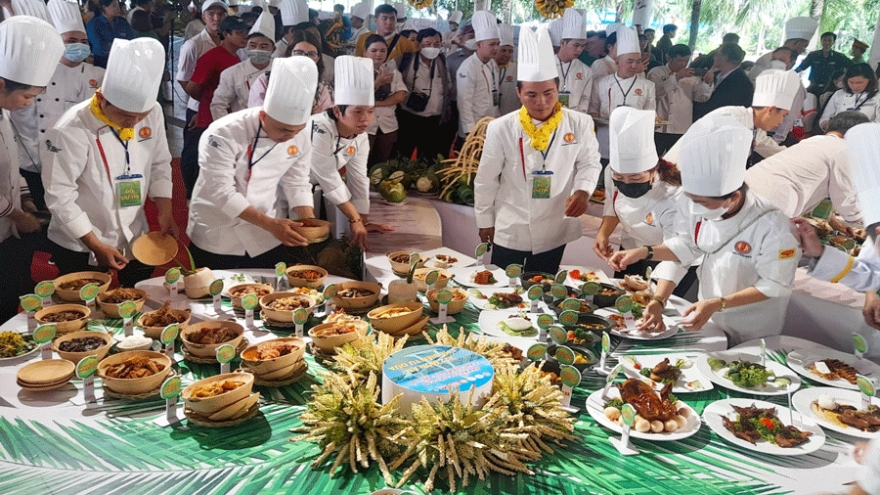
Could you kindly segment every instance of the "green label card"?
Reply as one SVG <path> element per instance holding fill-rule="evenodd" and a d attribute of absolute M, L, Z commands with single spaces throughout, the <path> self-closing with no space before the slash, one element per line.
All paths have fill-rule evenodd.
<path fill-rule="evenodd" d="M 550 328 L 553 323 L 553 317 L 548 314 L 540 314 L 537 319 L 537 323 L 538 327 L 545 330 Z"/>
<path fill-rule="evenodd" d="M 566 287 L 560 283 L 556 283 L 551 286 L 550 293 L 554 300 L 565 299 L 568 295 L 568 291 Z"/>
<path fill-rule="evenodd" d="M 627 295 L 624 295 L 617 298 L 615 305 L 616 309 L 622 314 L 627 313 L 632 311 L 634 303 L 631 297 Z"/>
<path fill-rule="evenodd" d="M 308 319 L 309 314 L 307 310 L 303 308 L 297 308 L 293 313 L 293 322 L 297 325 L 304 325 Z"/>
<path fill-rule="evenodd" d="M 175 284 L 180 280 L 181 273 L 179 268 L 171 268 L 166 272 L 165 276 L 165 280 L 166 284 L 171 285 Z"/>
<path fill-rule="evenodd" d="M 565 329 L 561 327 L 557 326 L 552 326 L 549 330 L 550 339 L 554 342 L 558 344 L 563 344 L 567 342 L 567 333 Z"/>
<path fill-rule="evenodd" d="M 236 354 L 236 350 L 234 346 L 228 344 L 224 344 L 216 348 L 216 358 L 219 363 L 223 364 L 231 362 L 235 358 Z"/>
<path fill-rule="evenodd" d="M 50 324 L 48 325 L 41 325 L 35 329 L 32 336 L 35 342 L 39 344 L 45 344 L 52 341 L 55 338 L 57 330 L 55 325 Z"/>
<path fill-rule="evenodd" d="M 518 264 L 511 264 L 505 268 L 505 273 L 508 278 L 517 278 L 521 276 L 522 272 L 522 266 Z"/>
<path fill-rule="evenodd" d="M 55 290 L 55 284 L 51 281 L 44 281 L 37 284 L 35 288 L 35 292 L 39 297 L 44 298 L 50 297 L 54 294 Z"/>
<path fill-rule="evenodd" d="M 634 426 L 636 413 L 634 408 L 629 404 L 624 404 L 621 410 L 621 418 L 623 422 L 626 426 L 630 427 Z"/>
<path fill-rule="evenodd" d="M 436 299 L 439 304 L 448 304 L 451 302 L 453 295 L 451 291 L 444 289 L 437 292 Z"/>
<path fill-rule="evenodd" d="M 160 388 L 160 398 L 167 400 L 176 397 L 181 393 L 182 389 L 181 378 L 178 376 L 172 376 L 174 377 L 167 378 L 162 384 Z"/>
<path fill-rule="evenodd" d="M 245 294 L 241 299 L 242 307 L 246 310 L 252 311 L 257 307 L 259 303 L 258 298 L 256 294 Z"/>
<path fill-rule="evenodd" d="M 623 365 L 619 364 L 614 367 L 606 378 L 606 383 L 609 384 L 613 382 L 617 377 L 622 369 Z"/>
<path fill-rule="evenodd" d="M 610 352 L 610 338 L 608 333 L 603 331 L 601 339 L 601 344 L 602 352 L 606 353 L 606 354 Z"/>
<path fill-rule="evenodd" d="M 564 284 L 568 277 L 568 271 L 566 270 L 561 270 L 556 274 L 555 278 L 555 282 L 559 284 Z"/>
<path fill-rule="evenodd" d="M 132 318 L 137 311 L 137 304 L 133 301 L 124 301 L 118 305 L 118 311 L 120 316 L 127 319 Z"/>
<path fill-rule="evenodd" d="M 475 252 L 475 258 L 479 258 L 483 256 L 487 253 L 488 249 L 488 243 L 481 243 L 476 247 Z"/>
<path fill-rule="evenodd" d="M 577 387 L 580 383 L 582 377 L 580 371 L 576 368 L 572 366 L 568 365 L 563 365 L 560 369 L 560 376 L 562 384 L 568 387 L 572 388 Z"/>
<path fill-rule="evenodd" d="M 81 288 L 79 293 L 80 297 L 83 301 L 89 302 L 95 299 L 98 295 L 100 291 L 100 285 L 92 283 L 86 285 Z"/>
<path fill-rule="evenodd" d="M 224 286 L 224 281 L 221 279 L 216 279 L 210 284 L 209 288 L 209 292 L 212 297 L 219 295 L 222 293 Z"/>
<path fill-rule="evenodd" d="M 428 286 L 433 286 L 438 280 L 440 275 L 439 271 L 435 270 L 433 270 L 426 274 L 425 281 Z"/>
<path fill-rule="evenodd" d="M 284 262 L 280 262 L 275 265 L 275 273 L 276 277 L 282 277 L 285 275 L 287 268 L 287 264 Z"/>
<path fill-rule="evenodd" d="M 863 354 L 867 352 L 868 348 L 867 341 L 862 335 L 857 333 L 852 333 L 852 339 L 854 350 L 858 353 Z"/>
<path fill-rule="evenodd" d="M 529 360 L 534 361 L 539 361 L 545 359 L 546 353 L 547 345 L 542 343 L 538 343 L 531 346 L 527 351 L 526 355 Z"/>
<path fill-rule="evenodd" d="M 559 322 L 563 325 L 569 327 L 575 326 L 578 323 L 579 315 L 577 311 L 569 310 L 564 310 L 559 315 Z"/>
<path fill-rule="evenodd" d="M 323 294 L 324 300 L 328 300 L 336 297 L 338 291 L 338 287 L 334 284 L 330 284 L 325 287 Z"/>
<path fill-rule="evenodd" d="M 874 397 L 876 393 L 876 389 L 874 383 L 868 378 L 862 375 L 858 374 L 856 378 L 856 383 L 862 393 L 869 397 Z"/>
<path fill-rule="evenodd" d="M 541 299 L 543 296 L 543 288 L 539 283 L 538 285 L 534 285 L 529 288 L 527 292 L 527 296 L 530 301 L 535 301 Z"/>
<path fill-rule="evenodd" d="M 598 293 L 600 289 L 600 285 L 595 282 L 586 282 L 581 287 L 582 294 L 586 296 L 590 296 L 594 295 Z"/>
<path fill-rule="evenodd" d="M 573 311 L 577 312 L 580 310 L 581 304 L 580 300 L 573 298 L 567 298 L 562 302 L 561 306 L 563 310 Z"/>
<path fill-rule="evenodd" d="M 173 343 L 178 336 L 180 331 L 180 327 L 179 324 L 170 324 L 164 328 L 160 335 L 160 341 L 166 346 Z"/>
<path fill-rule="evenodd" d="M 411 253 L 409 259 L 409 264 L 412 265 L 418 264 L 420 260 L 420 257 L 419 253 Z"/>
<path fill-rule="evenodd" d="M 88 356 L 82 359 L 77 363 L 75 372 L 77 377 L 81 379 L 84 379 L 94 375 L 97 371 L 99 360 L 96 354 L 91 356 Z"/>
<path fill-rule="evenodd" d="M 20 303 L 23 309 L 27 312 L 32 312 L 38 310 L 42 305 L 42 301 L 41 297 L 36 294 L 28 294 L 20 298 Z"/>
<path fill-rule="evenodd" d="M 558 362 L 563 365 L 573 365 L 575 358 L 575 354 L 573 350 L 563 345 L 559 345 L 555 352 L 555 357 Z"/>

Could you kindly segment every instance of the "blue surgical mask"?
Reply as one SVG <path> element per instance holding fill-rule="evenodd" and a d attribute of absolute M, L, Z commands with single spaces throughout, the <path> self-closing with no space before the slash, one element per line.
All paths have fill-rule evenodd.
<path fill-rule="evenodd" d="M 82 43 L 65 44 L 65 52 L 64 57 L 70 61 L 76 63 L 81 62 L 88 58 L 91 54 L 90 46 Z"/>

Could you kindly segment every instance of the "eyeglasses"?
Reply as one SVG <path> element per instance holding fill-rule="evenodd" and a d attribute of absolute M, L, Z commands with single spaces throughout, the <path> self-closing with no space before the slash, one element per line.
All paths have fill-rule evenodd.
<path fill-rule="evenodd" d="M 311 59 L 316 60 L 317 60 L 319 56 L 318 52 L 314 51 L 308 51 L 308 52 L 301 50 L 293 50 L 292 53 L 293 56 L 305 56 Z"/>

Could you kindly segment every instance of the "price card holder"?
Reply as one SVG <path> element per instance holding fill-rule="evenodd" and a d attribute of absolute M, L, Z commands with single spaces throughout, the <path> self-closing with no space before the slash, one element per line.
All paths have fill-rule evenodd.
<path fill-rule="evenodd" d="M 571 397 L 573 389 L 579 385 L 581 381 L 581 372 L 569 364 L 562 364 L 561 360 L 560 375 L 562 386 L 561 388 L 563 397 L 562 396 L 561 404 L 562 408 L 577 412 L 577 408 L 571 407 Z M 560 348 L 557 352 L 557 356 L 559 356 L 559 351 L 564 349 L 572 354 L 572 361 L 574 354 L 569 348 Z"/>
<path fill-rule="evenodd" d="M 544 343 L 536 343 L 528 348 L 526 352 L 526 356 L 530 361 L 537 362 L 546 359 L 546 351 L 548 346 Z"/>
<path fill-rule="evenodd" d="M 41 357 L 44 361 L 52 358 L 52 349 L 51 344 L 56 335 L 57 331 L 56 326 L 52 324 L 38 326 L 33 333 L 33 338 L 36 343 L 41 345 Z"/>
<path fill-rule="evenodd" d="M 254 328 L 254 310 L 258 305 L 259 302 L 256 294 L 245 294 L 241 299 L 241 304 L 245 311 L 245 326 L 248 328 Z"/>
<path fill-rule="evenodd" d="M 436 270 L 432 270 L 427 274 L 425 278 L 425 282 L 427 286 L 427 291 L 434 290 L 436 282 L 439 280 L 440 273 Z"/>
<path fill-rule="evenodd" d="M 409 258 L 409 262 L 411 269 L 420 262 L 420 254 L 415 252 L 410 254 Z"/>
<path fill-rule="evenodd" d="M 631 297 L 626 295 L 624 295 L 617 298 L 615 305 L 616 309 L 624 316 L 625 325 L 627 330 L 631 331 L 635 329 L 635 320 L 632 313 L 634 303 Z"/>
<path fill-rule="evenodd" d="M 556 284 L 564 284 L 568 277 L 568 271 L 566 270 L 561 270 L 556 274 L 554 279 Z"/>
<path fill-rule="evenodd" d="M 216 348 L 215 353 L 218 363 L 220 363 L 220 373 L 225 374 L 230 373 L 230 363 L 236 356 L 236 350 L 234 346 L 228 344 L 224 344 Z"/>
<path fill-rule="evenodd" d="M 549 329 L 549 334 L 550 340 L 558 345 L 564 345 L 567 341 L 567 332 L 562 326 L 556 325 L 552 325 Z"/>
<path fill-rule="evenodd" d="M 543 296 L 543 289 L 542 285 L 538 284 L 530 287 L 527 292 L 527 296 L 530 301 L 530 312 L 535 313 L 539 312 L 538 304 Z"/>
<path fill-rule="evenodd" d="M 182 384 L 179 376 L 174 376 L 166 379 L 160 387 L 160 397 L 165 400 L 165 415 L 154 421 L 154 423 L 160 426 L 169 426 L 180 422 L 180 418 L 177 415 L 177 408 L 180 394 L 182 390 Z"/>
<path fill-rule="evenodd" d="M 606 361 L 607 357 L 610 352 L 610 338 L 608 332 L 603 332 L 601 339 L 601 348 L 600 363 L 598 369 L 601 370 L 606 370 Z"/>
<path fill-rule="evenodd" d="M 540 314 L 537 319 L 537 325 L 539 329 L 538 342 L 547 342 L 549 338 L 549 330 L 553 324 L 553 317 L 548 314 Z"/>
<path fill-rule="evenodd" d="M 35 294 L 42 299 L 41 306 L 43 307 L 47 307 L 53 304 L 51 296 L 55 293 L 55 287 L 54 282 L 50 281 L 44 281 L 39 283 L 35 287 Z"/>
<path fill-rule="evenodd" d="M 865 353 L 867 353 L 868 349 L 868 345 L 866 339 L 860 334 L 854 332 L 852 335 L 852 339 L 854 351 L 854 353 L 859 359 L 863 358 Z"/>
<path fill-rule="evenodd" d="M 484 259 L 484 255 L 488 252 L 488 243 L 482 243 L 477 246 L 475 250 L 476 266 L 481 267 L 485 265 Z"/>
<path fill-rule="evenodd" d="M 94 311 L 95 305 L 95 300 L 98 295 L 100 291 L 99 285 L 92 283 L 93 284 L 88 284 L 82 287 L 79 292 L 80 297 L 88 308 Z"/>
<path fill-rule="evenodd" d="M 568 295 L 568 291 L 566 287 L 560 283 L 556 283 L 551 286 L 550 292 L 552 299 L 554 303 L 561 300 L 565 299 Z"/>
<path fill-rule="evenodd" d="M 600 289 L 599 283 L 593 282 L 586 282 L 581 287 L 582 297 L 587 304 L 593 304 L 594 295 L 598 293 Z"/>
<path fill-rule="evenodd" d="M 171 268 L 166 272 L 165 277 L 165 282 L 168 288 L 170 297 L 174 298 L 178 293 L 178 282 L 181 277 L 181 273 L 179 268 Z"/>
<path fill-rule="evenodd" d="M 448 303 L 452 301 L 453 295 L 451 291 L 444 289 L 437 292 L 436 297 L 439 306 L 438 309 L 438 316 L 430 320 L 433 324 L 442 324 L 452 322 L 455 320 L 448 315 Z"/>
<path fill-rule="evenodd" d="M 331 284 L 326 286 L 323 292 L 323 296 L 324 300 L 323 304 L 325 308 L 326 313 L 330 313 L 335 310 L 335 306 L 333 303 L 333 299 L 337 296 L 338 288 L 335 284 Z"/>
<path fill-rule="evenodd" d="M 137 305 L 132 301 L 125 301 L 118 305 L 118 313 L 123 319 L 124 329 L 124 333 L 126 337 L 133 335 L 133 317 L 137 311 Z"/>
<path fill-rule="evenodd" d="M 870 379 L 860 374 L 856 374 L 856 383 L 861 393 L 861 410 L 867 410 L 871 404 L 871 400 L 876 394 L 876 390 L 874 382 Z"/>
<path fill-rule="evenodd" d="M 84 399 L 86 403 L 92 403 L 96 402 L 94 383 L 94 380 L 99 360 L 95 354 L 91 356 L 88 356 L 79 361 L 75 370 L 77 377 L 83 380 Z"/>
<path fill-rule="evenodd" d="M 295 325 L 295 329 L 296 337 L 302 338 L 304 333 L 304 326 L 308 318 L 308 314 L 307 310 L 303 308 L 299 308 L 293 312 L 293 322 Z"/>
<path fill-rule="evenodd" d="M 164 328 L 160 335 L 160 340 L 163 345 L 163 351 L 174 363 L 174 343 L 180 332 L 180 327 L 177 323 L 168 325 Z"/>
<path fill-rule="evenodd" d="M 26 314 L 27 318 L 27 324 L 28 334 L 32 333 L 37 326 L 37 322 L 35 316 L 36 311 L 42 307 L 42 299 L 37 294 L 28 294 L 20 297 L 20 303 Z"/>
<path fill-rule="evenodd" d="M 209 293 L 212 297 L 213 307 L 215 313 L 219 314 L 222 312 L 221 301 L 221 294 L 224 287 L 224 283 L 222 279 L 215 279 L 209 286 Z"/>
<path fill-rule="evenodd" d="M 518 280 L 522 273 L 522 265 L 516 264 L 512 264 L 505 268 L 505 273 L 509 280 L 509 287 L 514 288 L 518 285 Z"/>
<path fill-rule="evenodd" d="M 608 373 L 606 377 L 606 383 L 603 389 L 603 392 L 601 397 L 604 402 L 610 399 L 608 393 L 614 381 L 617 377 L 622 369 L 622 364 L 619 364 L 612 369 Z"/>
<path fill-rule="evenodd" d="M 635 410 L 631 405 L 625 404 L 621 410 L 621 419 L 623 423 L 623 428 L 622 437 L 619 439 L 615 437 L 609 437 L 609 441 L 615 446 L 619 453 L 625 456 L 637 455 L 639 452 L 635 446 L 630 441 L 630 433 L 635 421 Z"/>
<path fill-rule="evenodd" d="M 759 350 L 760 354 L 761 362 L 760 361 L 761 366 L 766 366 L 766 344 L 765 339 L 761 338 L 759 344 Z"/>
<path fill-rule="evenodd" d="M 276 279 L 275 284 L 275 291 L 282 291 L 286 280 L 286 276 L 287 264 L 284 262 L 280 262 L 275 265 L 275 275 Z"/>

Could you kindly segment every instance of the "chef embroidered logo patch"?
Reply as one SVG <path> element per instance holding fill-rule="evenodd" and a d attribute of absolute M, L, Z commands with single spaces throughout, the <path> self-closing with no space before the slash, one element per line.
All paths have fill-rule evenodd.
<path fill-rule="evenodd" d="M 505 79 L 506 82 L 512 82 L 513 80 L 513 76 L 511 75 L 507 75 Z"/>
<path fill-rule="evenodd" d="M 574 143 L 575 141 L 575 137 L 573 133 L 568 133 L 564 135 L 564 139 L 565 143 L 570 144 Z"/>
<path fill-rule="evenodd" d="M 356 148 L 353 146 L 348 146 L 346 150 L 346 154 L 351 155 L 355 153 L 356 152 Z"/>
<path fill-rule="evenodd" d="M 635 88 L 635 93 L 636 95 L 640 95 L 642 94 L 642 90 L 637 88 L 636 90 Z"/>
<path fill-rule="evenodd" d="M 152 131 L 150 127 L 148 126 L 144 126 L 146 127 L 142 127 L 139 131 L 139 136 L 143 141 L 152 137 Z"/>
<path fill-rule="evenodd" d="M 98 84 L 98 81 L 95 79 L 90 79 L 89 82 L 89 86 L 92 88 L 97 88 Z"/>
<path fill-rule="evenodd" d="M 576 74 L 576 79 L 578 80 L 582 80 L 583 78 L 583 73 L 579 72 L 577 73 Z"/>
<path fill-rule="evenodd" d="M 796 249 L 792 248 L 790 249 L 780 250 L 779 253 L 779 259 L 789 259 L 794 258 L 796 253 Z"/>
<path fill-rule="evenodd" d="M 51 141 L 50 140 L 46 140 L 46 142 L 47 150 L 54 153 L 57 153 L 61 151 L 61 149 L 53 145 Z"/>
<path fill-rule="evenodd" d="M 646 218 L 645 221 L 645 223 L 649 225 L 653 225 L 654 224 L 654 220 L 653 213 L 649 213 Z"/>
<path fill-rule="evenodd" d="M 743 255 L 747 255 L 751 252 L 752 248 L 750 244 L 744 241 L 740 241 L 735 244 L 735 248 L 736 252 Z"/>
<path fill-rule="evenodd" d="M 287 151 L 288 151 L 289 156 L 294 156 L 298 154 L 298 149 L 296 146 L 292 145 L 290 146 L 289 146 Z"/>

